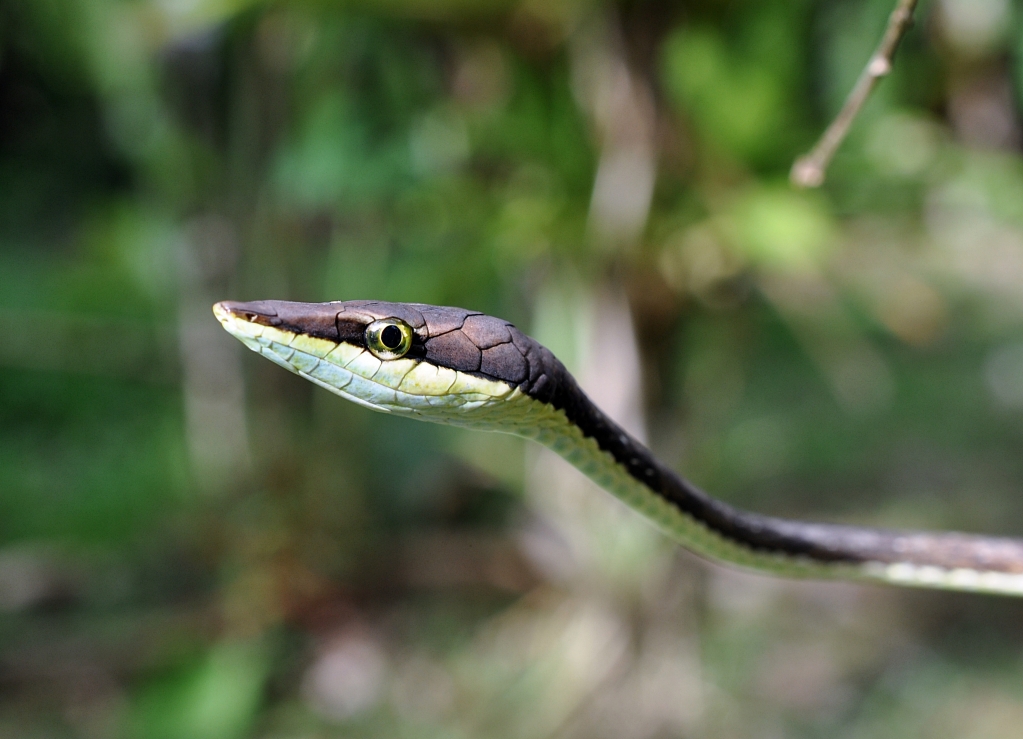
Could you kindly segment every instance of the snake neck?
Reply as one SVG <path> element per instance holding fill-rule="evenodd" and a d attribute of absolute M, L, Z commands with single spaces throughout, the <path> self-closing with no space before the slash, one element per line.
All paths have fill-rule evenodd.
<path fill-rule="evenodd" d="M 646 514 L 666 532 L 699 555 L 745 566 L 793 575 L 875 579 L 906 584 L 1023 593 L 1023 544 L 1018 540 L 950 533 L 908 532 L 823 523 L 808 523 L 754 514 L 710 497 L 702 490 L 659 462 L 646 447 L 632 437 L 591 401 L 566 371 L 545 403 L 533 399 L 531 427 L 517 431 L 547 446 L 626 504 Z"/>

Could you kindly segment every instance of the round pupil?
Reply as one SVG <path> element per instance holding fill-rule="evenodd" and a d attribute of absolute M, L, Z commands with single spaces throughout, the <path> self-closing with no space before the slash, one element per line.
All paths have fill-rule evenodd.
<path fill-rule="evenodd" d="M 382 344 L 389 349 L 393 350 L 400 346 L 402 342 L 402 333 L 398 327 L 393 325 L 387 325 L 380 334 L 380 339 Z"/>

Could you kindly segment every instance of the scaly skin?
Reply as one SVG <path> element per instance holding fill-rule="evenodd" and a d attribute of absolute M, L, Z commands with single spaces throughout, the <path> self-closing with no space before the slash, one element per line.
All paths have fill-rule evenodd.
<path fill-rule="evenodd" d="M 668 469 L 591 403 L 562 365 L 549 351 L 502 320 L 462 309 L 410 304 L 357 301 L 317 304 L 261 301 L 250 303 L 217 303 L 213 311 L 226 330 L 255 352 L 322 387 L 365 407 L 445 424 L 510 433 L 532 439 L 552 449 L 601 486 L 652 521 L 691 551 L 709 558 L 776 575 L 867 580 L 913 586 L 1023 595 L 1023 541 L 952 533 L 909 532 L 784 520 L 744 512 L 714 499 Z M 372 324 L 393 321 L 411 340 L 406 354 L 392 358 L 369 341 Z"/>

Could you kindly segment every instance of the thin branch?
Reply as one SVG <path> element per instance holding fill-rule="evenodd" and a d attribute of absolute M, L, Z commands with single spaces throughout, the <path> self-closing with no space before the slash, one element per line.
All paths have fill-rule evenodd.
<path fill-rule="evenodd" d="M 897 0 L 896 6 L 890 17 L 886 30 L 879 46 L 871 57 L 845 102 L 841 110 L 810 152 L 796 160 L 790 172 L 790 179 L 797 187 L 819 187 L 824 181 L 826 170 L 832 158 L 846 136 L 851 125 L 880 79 L 888 75 L 892 68 L 894 54 L 902 38 L 913 23 L 913 13 L 918 0 Z"/>

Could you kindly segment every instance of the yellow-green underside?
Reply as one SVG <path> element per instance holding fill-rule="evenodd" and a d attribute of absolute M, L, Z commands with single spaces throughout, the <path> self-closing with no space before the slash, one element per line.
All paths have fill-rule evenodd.
<path fill-rule="evenodd" d="M 632 477 L 617 461 L 567 419 L 563 411 L 533 399 L 510 384 L 405 358 L 383 361 L 357 345 L 329 341 L 249 322 L 223 312 L 217 315 L 226 329 L 250 348 L 279 365 L 344 398 L 378 411 L 397 413 L 435 422 L 514 434 L 537 441 L 557 453 L 599 485 L 645 516 L 688 549 L 702 556 L 748 568 L 787 576 L 876 580 L 905 585 L 1023 595 L 1023 575 L 928 566 L 874 562 L 856 565 L 820 563 L 792 556 L 762 553 L 719 535 Z"/>

